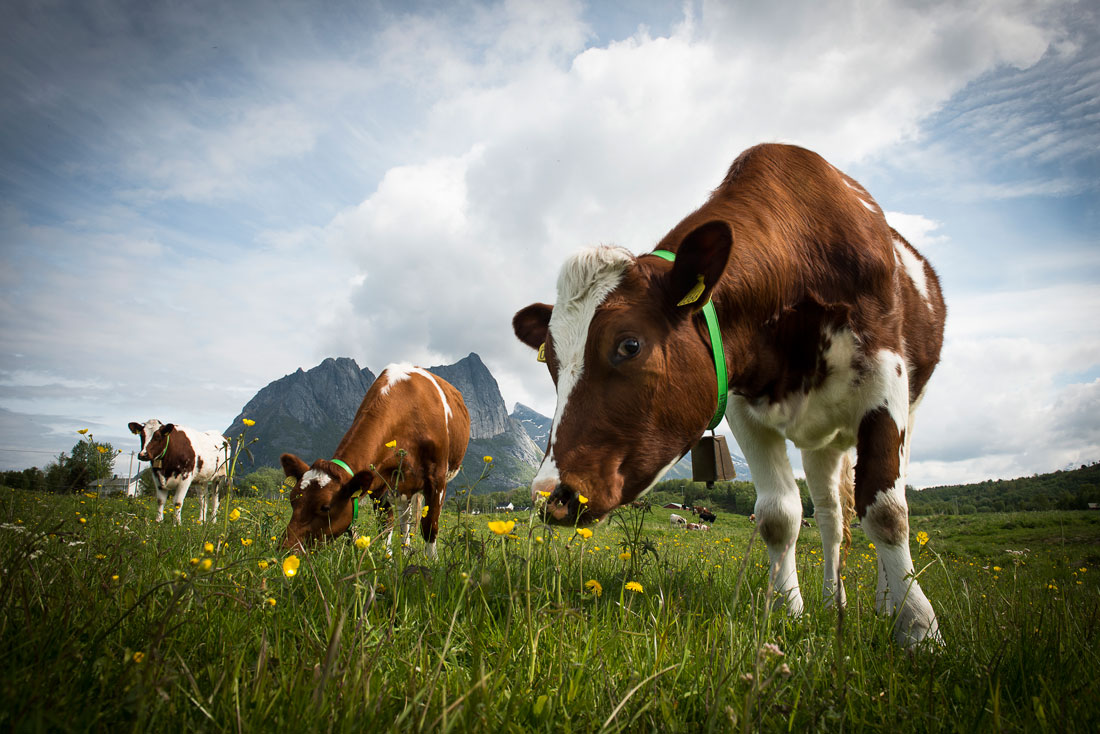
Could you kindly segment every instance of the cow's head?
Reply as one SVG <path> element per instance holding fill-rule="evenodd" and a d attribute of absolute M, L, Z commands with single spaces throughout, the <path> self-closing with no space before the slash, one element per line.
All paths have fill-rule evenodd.
<path fill-rule="evenodd" d="M 175 428 L 174 424 L 162 424 L 158 419 L 151 419 L 143 423 L 132 422 L 127 425 L 132 433 L 140 436 L 141 448 L 137 456 L 140 461 L 153 461 L 163 453 L 169 444 L 169 435 Z"/>
<path fill-rule="evenodd" d="M 545 457 L 532 484 L 532 499 L 537 505 L 545 497 L 544 517 L 553 522 L 588 524 L 644 493 L 698 440 L 716 409 L 717 381 L 702 319 L 692 317 L 706 303 L 725 270 L 732 242 L 729 225 L 712 221 L 692 231 L 680 243 L 674 264 L 654 256 L 635 257 L 622 248 L 598 247 L 582 251 L 564 263 L 558 280 L 556 305 L 535 303 L 518 312 L 512 322 L 517 338 L 542 353 L 557 390 L 557 401 Z"/>
<path fill-rule="evenodd" d="M 345 470 L 330 461 L 318 459 L 311 468 L 294 454 L 283 454 L 280 459 L 285 475 L 294 478 L 296 482 L 289 496 L 292 507 L 292 515 L 285 532 L 282 544 L 283 548 L 304 548 L 319 541 L 329 540 L 346 532 L 353 521 L 353 497 L 364 491 L 369 484 L 370 472 L 360 472 L 350 477 Z"/>

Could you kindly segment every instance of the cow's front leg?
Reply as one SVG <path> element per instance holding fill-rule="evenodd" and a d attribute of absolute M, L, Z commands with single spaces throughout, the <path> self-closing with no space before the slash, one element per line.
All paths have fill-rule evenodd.
<path fill-rule="evenodd" d="M 845 530 L 844 509 L 840 491 L 841 485 L 847 478 L 841 474 L 851 463 L 843 461 L 844 452 L 834 447 L 827 447 L 817 450 L 803 450 L 802 455 L 808 488 L 814 504 L 814 515 L 821 534 L 823 550 L 823 597 L 826 608 L 837 603 L 843 607 L 846 602 L 844 585 L 839 576 L 841 547 Z"/>
<path fill-rule="evenodd" d="M 436 539 L 438 535 L 438 522 L 446 491 L 446 477 L 444 471 L 437 471 L 430 485 L 425 487 L 424 494 L 427 498 L 426 503 L 427 511 L 421 519 L 421 531 L 426 544 L 425 552 L 428 558 L 435 560 L 437 556 Z"/>
<path fill-rule="evenodd" d="M 192 477 L 187 477 L 180 480 L 175 491 L 174 501 L 175 507 L 175 525 L 182 525 L 182 509 L 185 498 L 192 482 Z"/>
<path fill-rule="evenodd" d="M 743 399 L 734 399 L 731 403 L 726 415 L 737 441 L 749 464 L 757 493 L 755 508 L 758 529 L 767 547 L 770 563 L 770 578 L 780 601 L 785 601 L 789 613 L 796 616 L 801 614 L 804 605 L 800 591 L 795 562 L 796 543 L 800 527 L 802 508 L 800 496 L 786 452 L 785 440 L 779 433 L 762 425 L 751 416 Z"/>
<path fill-rule="evenodd" d="M 164 514 L 164 510 L 168 496 L 168 491 L 161 482 L 154 479 L 156 484 L 155 489 L 158 507 L 157 508 L 156 522 L 163 522 Z"/>
<path fill-rule="evenodd" d="M 216 477 L 207 484 L 212 505 L 211 522 L 216 522 L 222 496 L 227 490 L 227 478 L 218 478 Z"/>
<path fill-rule="evenodd" d="M 199 500 L 199 523 L 206 523 L 207 499 L 207 495 L 208 485 L 203 485 L 198 488 Z"/>
<path fill-rule="evenodd" d="M 899 643 L 912 645 L 926 638 L 940 640 L 935 613 L 915 577 L 909 546 L 909 530 L 905 483 L 907 457 L 908 391 L 904 376 L 899 376 L 897 383 L 891 382 L 882 403 L 865 414 L 859 426 L 855 475 L 856 510 L 865 531 L 875 546 L 879 564 L 879 578 L 875 605 L 882 611 L 895 612 L 894 635 Z M 881 371 L 893 376 L 894 369 Z"/>

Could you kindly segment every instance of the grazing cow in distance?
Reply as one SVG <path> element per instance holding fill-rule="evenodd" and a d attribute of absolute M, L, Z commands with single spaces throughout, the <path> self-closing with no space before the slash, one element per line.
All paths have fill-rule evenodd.
<path fill-rule="evenodd" d="M 140 437 L 141 445 L 138 460 L 151 462 L 151 470 L 158 502 L 156 522 L 163 521 L 164 509 L 169 492 L 174 490 L 175 520 L 177 525 L 182 523 L 182 506 L 192 484 L 198 488 L 200 505 L 199 516 L 200 523 L 206 521 L 208 494 L 212 500 L 211 521 L 216 520 L 220 502 L 227 485 L 226 464 L 228 456 L 229 441 L 217 431 L 201 431 L 172 424 L 162 424 L 158 419 L 150 419 L 144 423 L 132 422 L 128 424 L 129 430 Z"/>
<path fill-rule="evenodd" d="M 457 388 L 423 368 L 405 364 L 389 364 L 367 391 L 352 424 L 336 448 L 332 460 L 318 459 L 310 466 L 293 454 L 282 454 L 281 463 L 286 475 L 297 480 L 289 498 L 294 509 L 283 538 L 283 548 L 303 548 L 308 544 L 342 535 L 351 527 L 360 494 L 378 502 L 393 500 L 398 508 L 403 546 L 409 546 L 412 519 L 419 518 L 428 556 L 435 559 L 438 522 L 448 482 L 458 474 L 469 441 L 470 425 L 468 410 Z M 391 515 L 387 546 L 392 542 L 393 520 Z M 420 512 L 426 502 L 427 512 Z"/>
<path fill-rule="evenodd" d="M 676 514 L 670 514 L 669 521 L 671 527 L 675 527 L 679 525 L 684 525 L 688 522 L 684 517 Z"/>
<path fill-rule="evenodd" d="M 793 616 L 804 609 L 794 561 L 802 504 L 785 448 L 788 440 L 800 449 L 824 548 L 824 597 L 828 605 L 845 603 L 839 576 L 840 547 L 847 542 L 852 506 L 877 549 L 879 575 L 876 608 L 896 615 L 895 636 L 905 644 L 939 636 L 935 613 L 913 574 L 905 486 L 914 414 L 940 356 L 946 310 L 937 276 L 926 260 L 887 223 L 882 209 L 860 184 L 808 149 L 767 143 L 741 153 L 706 202 L 672 229 L 651 253 L 637 256 L 620 247 L 590 247 L 567 260 L 559 272 L 557 304 L 535 303 L 517 312 L 512 323 L 517 338 L 542 354 L 558 392 L 545 456 L 531 486 L 532 496 L 550 493 L 542 513 L 551 522 L 589 524 L 648 491 L 723 416 L 748 461 L 757 491 L 755 514 L 768 551 L 770 580 Z M 859 457 L 851 473 L 852 451 Z"/>
<path fill-rule="evenodd" d="M 700 519 L 704 522 L 708 522 L 711 523 L 715 522 L 717 518 L 716 514 L 704 509 L 699 514 Z"/>

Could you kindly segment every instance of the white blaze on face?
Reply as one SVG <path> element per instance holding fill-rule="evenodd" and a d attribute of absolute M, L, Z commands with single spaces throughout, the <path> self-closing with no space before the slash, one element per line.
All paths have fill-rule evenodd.
<path fill-rule="evenodd" d="M 452 411 L 443 389 L 433 374 L 422 368 L 406 363 L 397 363 L 386 366 L 382 374 L 388 379 L 381 391 L 381 395 L 386 395 L 394 384 L 410 379 L 413 374 L 418 375 L 428 380 L 435 388 L 441 400 L 448 425 L 452 415 Z"/>
<path fill-rule="evenodd" d="M 316 481 L 318 489 L 322 488 L 328 484 L 332 479 L 327 473 L 318 470 L 310 469 L 301 477 L 300 486 L 304 488 L 312 481 Z"/>
<path fill-rule="evenodd" d="M 564 415 L 572 392 L 584 372 L 584 353 L 591 321 L 597 309 L 619 284 L 625 271 L 635 260 L 634 256 L 624 248 L 601 246 L 583 250 L 573 256 L 563 264 L 557 284 L 558 295 L 549 324 L 549 330 L 558 367 L 557 384 L 557 398 L 547 453 L 532 484 L 533 497 L 540 491 L 552 491 L 560 479 L 554 456 L 558 428 Z"/>

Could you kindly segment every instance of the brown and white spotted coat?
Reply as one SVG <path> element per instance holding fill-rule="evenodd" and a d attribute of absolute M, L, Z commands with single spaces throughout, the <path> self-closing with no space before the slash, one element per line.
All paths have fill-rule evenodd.
<path fill-rule="evenodd" d="M 201 431 L 173 424 L 163 424 L 155 418 L 143 423 L 133 422 L 128 424 L 130 431 L 140 437 L 142 446 L 137 459 L 153 463 L 151 469 L 158 501 L 157 522 L 161 522 L 169 492 L 174 492 L 175 514 L 176 525 L 181 523 L 183 503 L 190 488 L 194 486 L 198 489 L 200 502 L 199 521 L 206 522 L 208 495 L 213 501 L 211 520 L 216 519 L 221 497 L 224 493 L 227 483 L 226 467 L 228 439 L 216 431 Z"/>
<path fill-rule="evenodd" d="M 285 474 L 297 481 L 290 495 L 293 511 L 282 543 L 285 548 L 301 548 L 316 541 L 330 539 L 348 531 L 353 519 L 353 498 L 362 494 L 368 507 L 371 499 L 381 502 L 393 500 L 398 507 L 403 544 L 408 546 L 412 519 L 419 518 L 428 556 L 435 558 L 439 516 L 448 483 L 459 472 L 469 439 L 470 424 L 468 411 L 459 391 L 446 381 L 424 369 L 406 364 L 389 365 L 369 388 L 350 427 L 332 456 L 350 467 L 352 474 L 331 460 L 319 459 L 309 466 L 291 453 L 280 457 Z M 397 492 L 387 498 L 388 488 L 397 486 Z M 422 502 L 427 504 L 427 513 L 421 513 Z M 392 540 L 392 525 L 386 542 Z"/>
<path fill-rule="evenodd" d="M 934 612 L 912 575 L 905 484 L 913 415 L 940 355 L 946 309 L 935 271 L 889 224 L 878 204 L 862 186 L 812 152 L 794 146 L 762 145 L 744 151 L 706 202 L 672 229 L 656 246 L 677 254 L 675 263 L 613 247 L 589 248 L 568 259 L 560 272 L 556 305 L 534 303 L 515 314 L 513 325 L 517 338 L 536 349 L 545 344 L 546 361 L 557 388 L 557 403 L 545 458 L 532 485 L 533 500 L 549 492 L 545 515 L 558 522 L 591 522 L 646 492 L 700 437 L 716 407 L 716 378 L 701 306 L 713 298 L 721 329 L 729 380 L 728 422 L 750 466 L 757 489 L 756 517 L 771 558 L 771 578 L 793 614 L 803 610 L 794 557 L 802 505 L 785 449 L 788 440 L 800 449 L 824 545 L 826 603 L 845 602 L 838 576 L 841 541 L 848 527 L 840 492 L 850 449 L 856 449 L 854 505 L 879 553 L 879 610 L 896 612 L 898 639 L 911 642 L 939 635 Z M 696 301 L 677 305 L 702 278 L 704 291 Z"/>

